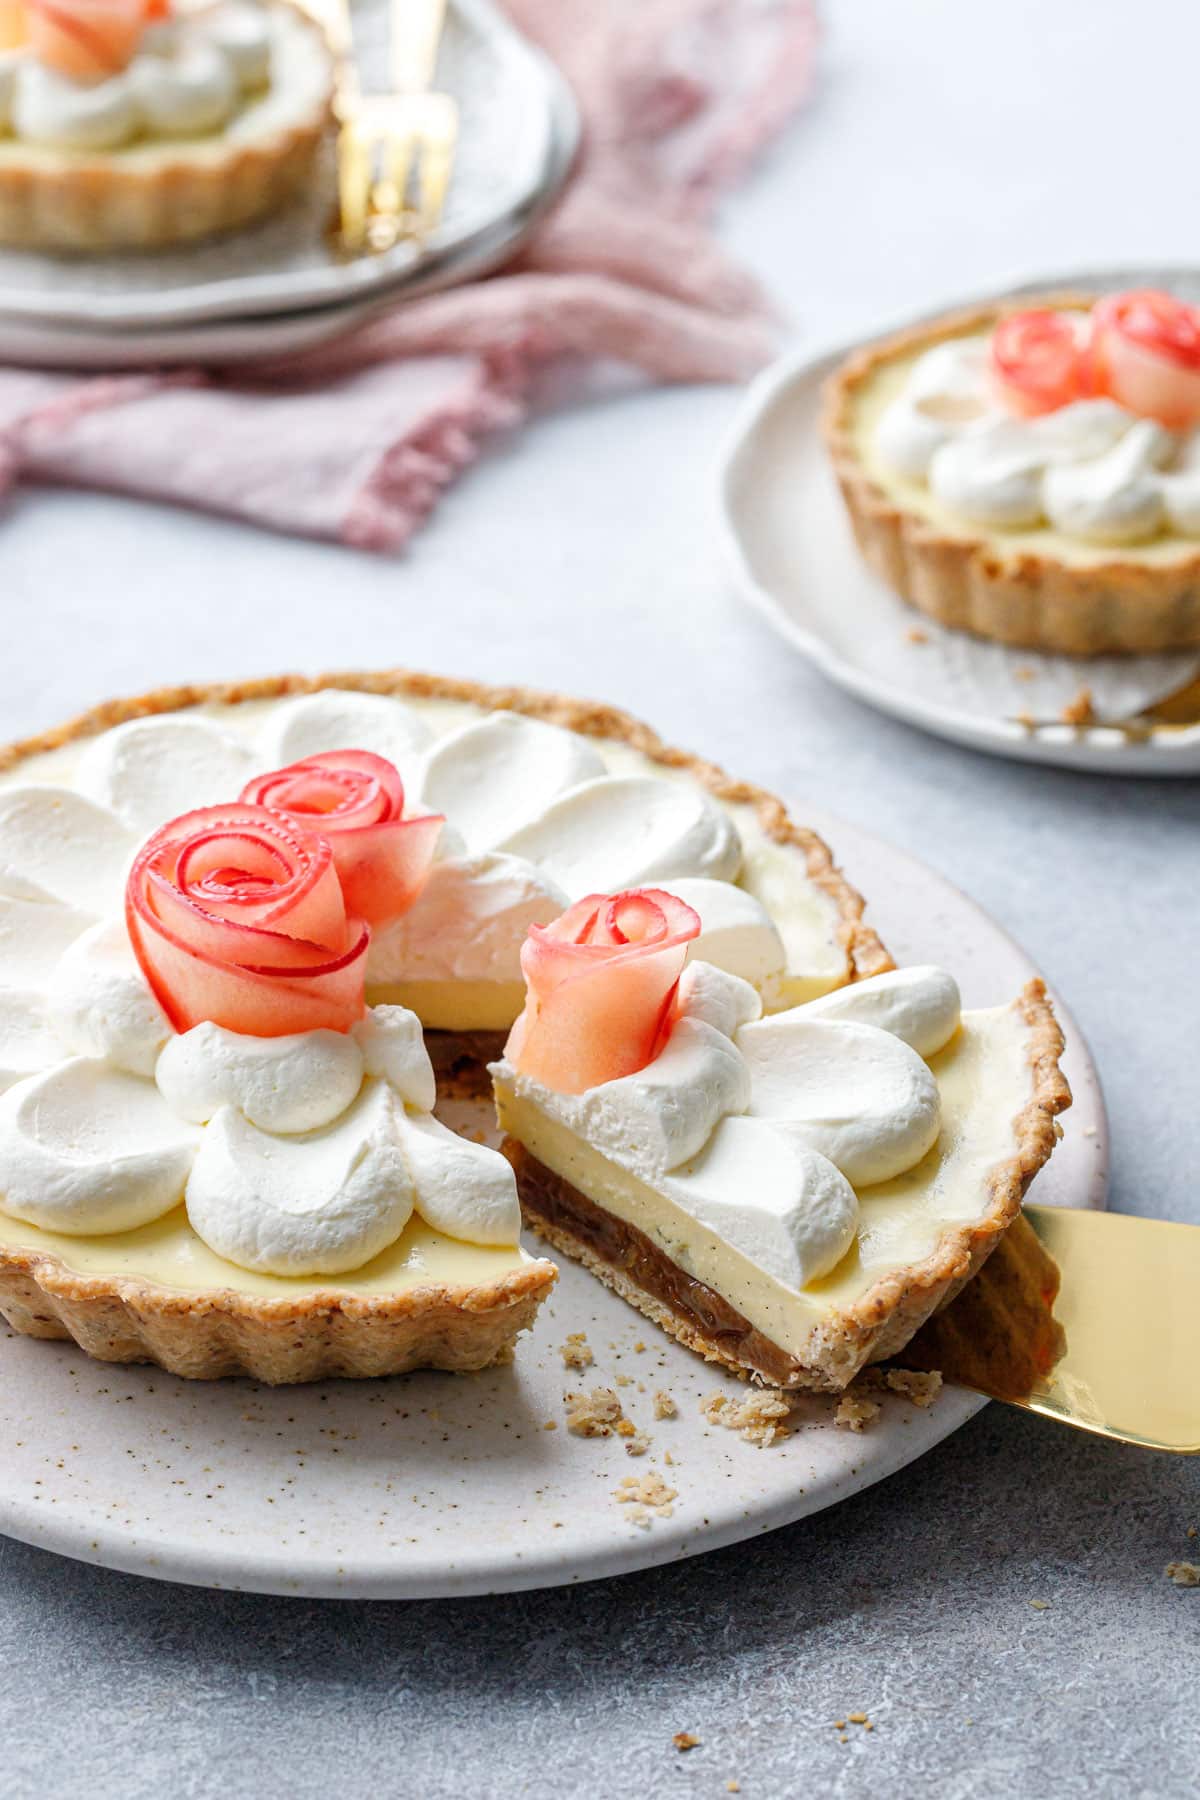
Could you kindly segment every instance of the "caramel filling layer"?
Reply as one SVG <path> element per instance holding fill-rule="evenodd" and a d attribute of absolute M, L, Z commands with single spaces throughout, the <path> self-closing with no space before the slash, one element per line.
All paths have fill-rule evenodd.
<path fill-rule="evenodd" d="M 676 1318 L 714 1344 L 726 1358 L 762 1375 L 772 1385 L 785 1386 L 805 1367 L 761 1332 L 713 1288 L 676 1265 L 643 1231 L 609 1213 L 540 1162 L 520 1144 L 506 1138 L 503 1149 L 515 1171 L 525 1219 L 536 1228 L 546 1226 L 568 1235 L 610 1268 L 625 1275 L 634 1286 L 667 1308 Z"/>

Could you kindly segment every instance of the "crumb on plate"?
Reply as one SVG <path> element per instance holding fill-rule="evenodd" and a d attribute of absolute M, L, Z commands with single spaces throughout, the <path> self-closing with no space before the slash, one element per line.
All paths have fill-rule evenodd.
<path fill-rule="evenodd" d="M 594 1363 L 594 1355 L 587 1341 L 586 1332 L 576 1332 L 568 1335 L 566 1342 L 559 1348 L 564 1366 L 578 1370 L 584 1370 Z"/>
<path fill-rule="evenodd" d="M 716 1390 L 701 1400 L 700 1409 L 709 1423 L 737 1432 L 743 1439 L 762 1448 L 789 1436 L 786 1422 L 792 1410 L 791 1403 L 784 1395 L 775 1390 L 754 1391 L 741 1400 Z"/>

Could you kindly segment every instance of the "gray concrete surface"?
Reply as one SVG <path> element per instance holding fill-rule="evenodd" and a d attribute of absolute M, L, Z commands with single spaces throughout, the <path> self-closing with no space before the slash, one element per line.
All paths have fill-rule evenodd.
<path fill-rule="evenodd" d="M 748 1546 L 602 1587 L 459 1603 L 372 1607 L 211 1595 L 94 1571 L 0 1540 L 0 1791 L 7 1799 L 219 1795 L 724 1795 L 731 1779 L 750 1800 L 832 1795 L 1189 1797 L 1200 1783 L 1200 1593 L 1171 1586 L 1163 1564 L 1198 1551 L 1185 1529 L 1200 1522 L 1200 1465 L 1112 1449 L 994 1407 L 917 1465 L 827 1514 Z M 909 848 L 963 885 L 1021 939 L 1068 1000 L 1099 1061 L 1114 1124 L 1113 1203 L 1127 1210 L 1200 1221 L 1196 1186 L 1200 793 L 1197 784 L 1103 780 L 1021 767 L 957 751 L 877 717 L 828 687 L 731 600 L 714 566 L 708 504 L 712 457 L 736 402 L 727 392 L 641 393 L 595 385 L 569 410 L 570 378 L 547 384 L 543 419 L 464 481 L 408 558 L 392 563 L 273 539 L 195 517 L 62 494 L 24 495 L 6 509 L 0 547 L 8 638 L 0 675 L 3 736 L 51 722 L 101 697 L 170 680 L 392 661 L 599 694 L 803 805 L 806 795 Z M 1194 228 L 1158 121 L 1190 114 L 1200 15 L 1157 0 L 1142 5 L 845 1 L 834 22 L 818 101 L 729 216 L 728 233 L 810 335 L 828 335 L 1024 268 L 1195 254 Z M 842 1746 L 831 1722 L 853 1710 L 873 1720 Z M 670 1743 L 680 1729 L 703 1739 L 683 1756 Z"/>

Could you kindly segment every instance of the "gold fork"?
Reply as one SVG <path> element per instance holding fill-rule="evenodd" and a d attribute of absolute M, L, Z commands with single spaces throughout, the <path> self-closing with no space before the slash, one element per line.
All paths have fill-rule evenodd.
<path fill-rule="evenodd" d="M 444 207 L 457 142 L 458 110 L 451 95 L 431 91 L 445 15 L 445 0 L 392 0 L 390 23 L 390 66 L 392 91 L 382 95 L 362 95 L 355 67 L 347 0 L 334 0 L 335 17 L 331 37 L 340 68 L 334 107 L 340 123 L 337 151 L 341 243 L 349 253 L 389 248 L 406 235 L 422 240 L 436 226 Z M 409 205 L 410 185 L 415 191 L 415 204 Z"/>

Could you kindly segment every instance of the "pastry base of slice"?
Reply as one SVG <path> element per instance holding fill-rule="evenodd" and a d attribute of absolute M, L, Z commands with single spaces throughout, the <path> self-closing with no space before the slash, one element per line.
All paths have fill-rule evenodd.
<path fill-rule="evenodd" d="M 471 1372 L 509 1359 L 516 1336 L 528 1327 L 558 1276 L 552 1263 L 512 1251 L 482 1251 L 441 1237 L 415 1221 L 400 1240 L 357 1277 L 298 1280 L 258 1277 L 222 1264 L 229 1285 L 213 1285 L 209 1264 L 220 1264 L 190 1230 L 181 1211 L 136 1232 L 70 1243 L 0 1216 L 0 1316 L 24 1336 L 73 1341 L 92 1358 L 113 1363 L 153 1363 L 178 1376 L 200 1380 L 242 1375 L 273 1385 L 341 1378 L 375 1378 L 425 1368 Z M 419 1272 L 430 1263 L 439 1270 L 422 1281 Z M 204 1286 L 181 1285 L 199 1273 Z M 162 1278 L 174 1273 L 181 1286 Z"/>
<path fill-rule="evenodd" d="M 1089 309 L 1096 296 L 1063 293 L 971 309 L 912 328 L 854 353 L 830 378 L 825 394 L 822 429 L 859 549 L 871 569 L 904 600 L 939 623 L 1015 647 L 1078 656 L 1149 653 L 1200 646 L 1200 544 L 1168 536 L 1147 545 L 1108 549 L 1067 542 L 1049 529 L 1016 533 L 990 532 L 965 522 L 952 528 L 919 486 L 883 477 L 864 457 L 863 423 L 869 422 L 872 396 L 892 369 L 942 342 L 991 329 L 1007 313 L 1032 308 Z"/>
<path fill-rule="evenodd" d="M 1070 1104 L 1070 1090 L 1057 1064 L 1064 1044 L 1041 981 L 1032 981 L 1011 1009 L 965 1017 L 962 1031 L 931 1063 L 943 1092 L 944 1124 L 940 1143 L 909 1174 L 863 1192 L 859 1240 L 836 1270 L 801 1293 L 785 1289 L 697 1225 L 691 1229 L 686 1270 L 655 1239 L 674 1240 L 681 1221 L 655 1206 L 653 1192 L 587 1146 L 564 1147 L 560 1128 L 535 1124 L 537 1148 L 570 1164 L 574 1174 L 612 1202 L 606 1206 L 513 1136 L 513 1129 L 534 1125 L 522 1102 L 500 1090 L 499 1106 L 526 1222 L 555 1248 L 572 1257 L 681 1343 L 742 1376 L 776 1387 L 839 1390 L 866 1364 L 896 1356 L 923 1323 L 959 1293 L 1019 1214 L 1024 1193 L 1056 1143 L 1055 1116 Z M 747 1310 L 776 1321 L 773 1335 L 697 1272 L 717 1259 L 726 1265 L 728 1290 L 745 1289 Z M 645 1230 L 613 1210 L 618 1205 L 640 1217 Z"/>

